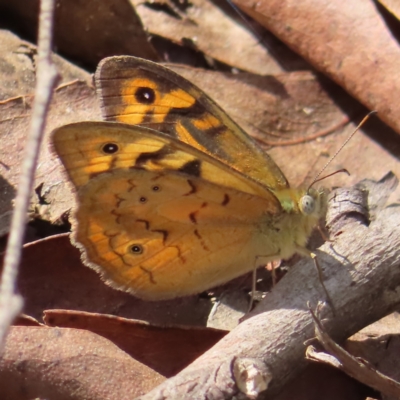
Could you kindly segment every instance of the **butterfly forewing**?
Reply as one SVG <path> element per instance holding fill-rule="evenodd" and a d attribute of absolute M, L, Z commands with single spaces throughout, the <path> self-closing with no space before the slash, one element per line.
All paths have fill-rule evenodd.
<path fill-rule="evenodd" d="M 118 169 L 146 169 L 152 171 L 175 171 L 195 177 L 203 179 L 215 184 L 230 187 L 240 191 L 260 196 L 268 200 L 270 204 L 270 210 L 275 213 L 280 212 L 280 204 L 272 192 L 223 164 L 192 147 L 150 129 L 115 123 L 105 122 L 82 122 L 63 126 L 56 129 L 53 135 L 53 142 L 55 150 L 62 160 L 72 182 L 78 189 L 86 184 L 94 177 L 102 173 Z"/>

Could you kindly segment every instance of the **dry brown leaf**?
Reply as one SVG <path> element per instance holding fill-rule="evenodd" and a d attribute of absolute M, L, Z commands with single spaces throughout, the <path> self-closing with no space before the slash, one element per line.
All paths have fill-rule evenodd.
<path fill-rule="evenodd" d="M 88 331 L 60 328 L 13 326 L 8 334 L 4 352 L 0 361 L 0 392 L 3 399 L 12 400 L 26 400 L 38 397 L 45 399 L 69 400 L 74 399 L 94 399 L 98 400 L 131 399 L 148 391 L 162 382 L 165 378 L 133 359 L 105 338 Z"/>
<path fill-rule="evenodd" d="M 162 327 L 150 324 L 146 322 L 108 315 L 62 310 L 46 310 L 43 321 L 49 326 L 53 326 L 85 329 L 98 334 L 110 340 L 135 359 L 164 376 L 169 377 L 174 375 L 184 368 L 209 349 L 227 333 L 226 331 L 200 327 L 182 327 L 174 326 Z"/>
<path fill-rule="evenodd" d="M 154 60 L 159 58 L 148 40 L 139 18 L 128 0 L 93 0 L 89 1 L 81 0 L 70 1 L 66 0 L 58 0 L 55 10 L 54 33 L 54 44 L 57 51 L 79 61 L 91 65 L 93 69 L 101 59 L 107 56 L 119 54 L 134 55 Z M 31 38 L 34 43 L 36 39 L 39 0 L 26 2 L 18 0 L 12 1 L 0 0 L 0 12 L 12 19 L 18 28 Z"/>
<path fill-rule="evenodd" d="M 30 43 L 19 38 L 10 32 L 5 30 L 0 30 L 0 101 L 22 96 L 32 96 L 35 88 L 35 73 L 36 47 Z M 79 80 L 84 81 L 90 84 L 91 80 L 89 74 L 80 68 L 68 62 L 57 55 L 53 53 L 52 60 L 55 64 L 60 75 L 59 86 L 72 81 Z"/>
<path fill-rule="evenodd" d="M 14 198 L 24 152 L 25 140 L 29 127 L 35 80 L 35 57 L 36 48 L 6 31 L 0 31 L 0 46 L 2 51 L 0 57 L 0 99 L 0 130 L 0 140 L 2 144 L 0 148 L 0 201 L 0 235 L 7 233 L 12 210 L 12 202 Z M 55 92 L 48 116 L 44 141 L 37 171 L 37 178 L 35 187 L 41 187 L 41 198 L 35 197 L 30 210 L 40 214 L 49 221 L 56 221 L 71 205 L 72 197 L 70 191 L 63 185 L 59 183 L 65 179 L 61 174 L 60 163 L 49 153 L 48 134 L 54 128 L 69 122 L 74 122 L 82 120 L 97 120 L 101 118 L 99 108 L 89 74 L 57 56 L 53 54 L 53 60 L 60 74 L 60 83 Z M 50 206 L 42 204 L 44 195 L 48 198 L 47 203 L 55 196 L 59 201 Z"/>
<path fill-rule="evenodd" d="M 85 82 L 78 81 L 63 85 L 56 89 L 47 119 L 46 132 L 37 170 L 35 188 L 41 187 L 39 197 L 33 199 L 32 207 L 35 213 L 41 214 L 43 218 L 52 221 L 57 220 L 61 214 L 70 208 L 73 200 L 72 194 L 64 183 L 65 179 L 61 172 L 60 162 L 50 153 L 48 137 L 51 130 L 64 124 L 84 120 L 100 120 L 100 114 L 93 88 L 87 86 Z M 0 182 L 0 189 L 3 194 L 0 198 L 0 232 L 4 235 L 8 230 L 9 216 L 12 209 L 12 201 L 14 197 L 24 153 L 25 140 L 29 128 L 31 109 L 33 100 L 32 96 L 23 96 L 7 100 L 0 103 L 0 140 L 2 144 L 0 151 L 0 174 L 2 178 Z M 54 202 L 51 206 L 43 204 L 43 197 L 48 200 L 44 203 L 49 203 L 55 196 L 59 202 Z"/>
<path fill-rule="evenodd" d="M 189 42 L 192 47 L 219 61 L 242 70 L 262 74 L 280 73 L 282 69 L 276 60 L 272 57 L 254 34 L 220 9 L 225 6 L 222 1 L 215 3 L 204 0 L 195 0 L 180 7 L 185 9 L 181 15 L 174 13 L 174 9 L 166 8 L 173 2 L 161 1 L 144 2 L 140 0 L 131 0 L 147 29 L 151 34 L 160 36 L 181 45 Z"/>
<path fill-rule="evenodd" d="M 36 319 L 28 315 L 24 314 L 20 314 L 13 322 L 13 325 L 16 326 L 41 326 L 44 324 L 42 324 Z"/>
<path fill-rule="evenodd" d="M 398 356 L 400 351 L 400 317 L 398 313 L 394 313 L 374 323 L 363 329 L 348 339 L 344 347 L 348 351 L 353 355 L 366 360 L 370 363 L 380 372 L 400 382 L 400 368 Z"/>
<path fill-rule="evenodd" d="M 33 93 L 35 84 L 35 73 L 30 52 L 34 51 L 34 47 L 29 43 L 18 38 L 10 32 L 4 30 L 0 30 L 0 100 L 1 100 Z"/>
<path fill-rule="evenodd" d="M 247 0 L 234 0 L 242 9 L 262 24 L 315 67 L 330 77 L 369 109 L 378 111 L 379 117 L 400 134 L 399 105 L 396 96 L 400 89 L 400 76 L 398 66 L 400 62 L 400 50 L 397 42 L 376 7 L 373 1 L 356 0 L 345 2 L 338 0 L 327 2 L 311 0 L 304 1 L 286 0 L 261 1 Z"/>
<path fill-rule="evenodd" d="M 387 398 L 396 399 L 400 398 L 400 383 L 378 370 L 370 363 L 366 360 L 361 359 L 351 354 L 338 344 L 327 331 L 326 323 L 323 323 L 321 315 L 322 307 L 322 302 L 317 307 L 315 311 L 308 304 L 313 320 L 316 338 L 323 349 L 322 351 L 318 349 L 313 345 L 308 346 L 306 352 L 306 359 L 314 362 L 321 363 L 325 365 L 329 365 L 344 372 L 358 381 L 363 383 L 380 392 L 383 398 Z"/>

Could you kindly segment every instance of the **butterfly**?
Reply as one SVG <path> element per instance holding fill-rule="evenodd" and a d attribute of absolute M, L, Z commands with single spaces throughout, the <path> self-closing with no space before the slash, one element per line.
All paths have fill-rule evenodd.
<path fill-rule="evenodd" d="M 289 258 L 294 254 L 311 255 L 306 245 L 312 231 L 326 211 L 326 191 L 309 188 L 290 188 L 286 178 L 275 163 L 213 100 L 187 80 L 161 65 L 135 57 L 121 56 L 104 59 L 98 66 L 95 79 L 105 121 L 74 123 L 57 128 L 52 135 L 53 148 L 62 162 L 76 193 L 77 205 L 72 215 L 72 242 L 81 250 L 84 263 L 99 272 L 107 284 L 146 300 L 163 300 L 195 294 L 224 283 L 272 260 Z"/>

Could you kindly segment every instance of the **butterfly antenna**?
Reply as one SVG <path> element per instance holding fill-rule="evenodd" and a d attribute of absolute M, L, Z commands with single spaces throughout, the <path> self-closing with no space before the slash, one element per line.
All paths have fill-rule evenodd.
<path fill-rule="evenodd" d="M 340 147 L 336 152 L 328 161 L 316 176 L 312 182 L 309 187 L 309 189 L 316 183 L 326 178 L 338 173 L 344 172 L 350 175 L 348 171 L 345 169 L 341 169 L 332 173 L 321 178 L 320 177 L 321 175 L 326 169 L 342 150 L 352 138 L 355 134 L 365 123 L 370 117 L 372 115 L 377 113 L 377 111 L 371 111 L 365 116 L 355 129 Z"/>

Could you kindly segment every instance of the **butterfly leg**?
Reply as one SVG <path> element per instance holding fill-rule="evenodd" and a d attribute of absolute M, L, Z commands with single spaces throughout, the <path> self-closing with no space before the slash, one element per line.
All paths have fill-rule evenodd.
<path fill-rule="evenodd" d="M 273 258 L 279 259 L 279 254 L 275 254 L 277 255 L 269 256 L 256 256 L 256 258 L 254 264 L 252 275 L 252 285 L 251 296 L 247 313 L 248 313 L 252 310 L 253 306 L 256 289 L 257 279 L 257 269 L 259 268 L 259 264 L 258 259 L 263 258 L 267 258 L 266 264 L 272 260 L 270 259 L 275 259 Z M 272 269 L 271 273 L 273 278 L 273 282 L 274 282 L 275 276 L 275 266 L 273 266 Z M 275 285 L 274 283 L 273 286 Z"/>
<path fill-rule="evenodd" d="M 319 264 L 318 259 L 316 254 L 307 249 L 303 247 L 298 246 L 297 248 L 297 252 L 302 255 L 312 258 L 318 274 L 318 278 L 321 285 L 325 294 L 328 304 L 330 305 L 333 311 L 333 313 L 335 312 L 335 308 L 332 301 L 327 289 L 323 281 L 323 278 L 322 269 Z"/>
<path fill-rule="evenodd" d="M 257 264 L 255 263 L 252 274 L 252 285 L 251 296 L 247 312 L 248 313 L 252 310 L 253 306 L 255 293 L 256 289 L 257 271 Z"/>

